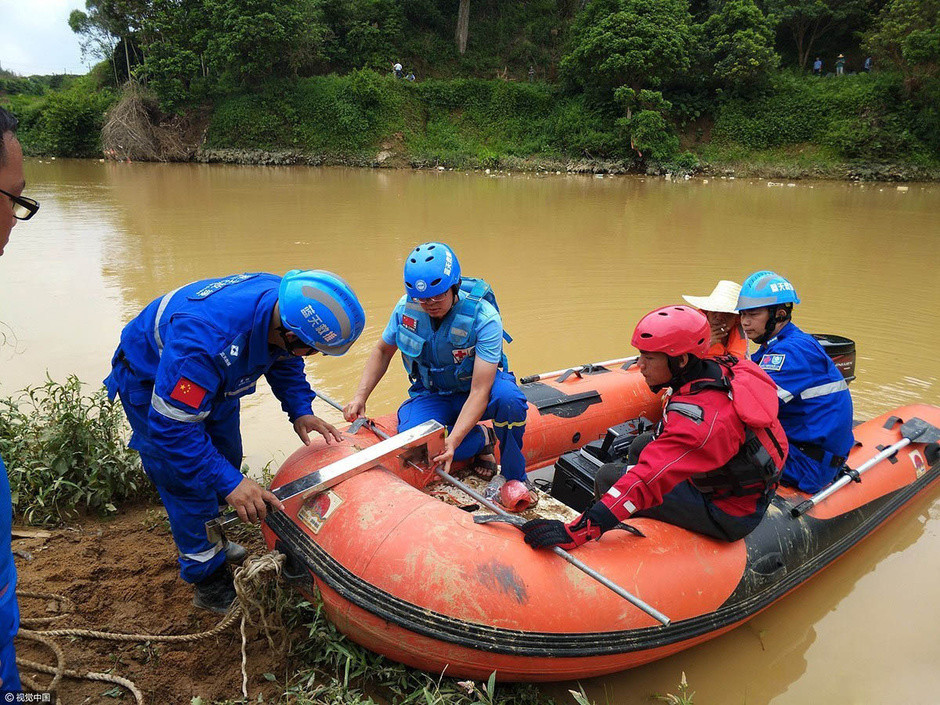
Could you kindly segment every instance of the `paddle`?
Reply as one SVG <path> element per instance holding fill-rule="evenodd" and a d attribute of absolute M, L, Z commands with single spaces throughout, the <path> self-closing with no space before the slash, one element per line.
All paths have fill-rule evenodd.
<path fill-rule="evenodd" d="M 663 614 L 571 555 L 556 545 L 552 551 L 577 568 L 667 627 L 671 620 Z M 460 489 L 482 505 L 501 516 L 513 519 L 512 515 L 439 467 L 433 470 L 440 478 Z M 363 424 L 382 440 L 387 440 L 391 437 L 379 428 L 369 419 L 365 419 Z M 317 396 L 325 402 L 336 409 L 342 411 L 342 407 L 338 403 L 326 396 L 318 392 Z M 404 461 L 421 472 L 425 470 L 410 461 Z"/>
<path fill-rule="evenodd" d="M 903 439 L 886 448 L 854 470 L 848 469 L 842 476 L 820 492 L 791 509 L 791 515 L 795 518 L 801 516 L 831 495 L 852 481 L 859 481 L 860 475 L 881 461 L 893 455 L 902 448 L 914 442 L 925 444 L 940 442 L 940 429 L 915 416 L 899 428 Z"/>

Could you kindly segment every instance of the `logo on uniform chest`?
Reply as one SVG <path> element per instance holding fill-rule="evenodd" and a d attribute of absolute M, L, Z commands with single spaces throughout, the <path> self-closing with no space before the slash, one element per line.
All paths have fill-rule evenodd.
<path fill-rule="evenodd" d="M 414 317 L 406 315 L 402 315 L 402 325 L 407 329 L 415 333 L 417 326 L 417 321 Z"/>

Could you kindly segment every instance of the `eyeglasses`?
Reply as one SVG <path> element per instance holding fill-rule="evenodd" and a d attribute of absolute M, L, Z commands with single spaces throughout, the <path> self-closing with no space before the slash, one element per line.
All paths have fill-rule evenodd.
<path fill-rule="evenodd" d="M 16 219 L 25 221 L 28 220 L 38 212 L 40 205 L 36 200 L 29 198 L 20 196 L 16 196 L 6 191 L 0 189 L 0 193 L 10 198 L 13 204 L 13 214 Z"/>
<path fill-rule="evenodd" d="M 417 302 L 421 305 L 429 305 L 441 302 L 445 300 L 451 292 L 448 288 L 448 290 L 438 295 L 430 297 L 420 298 L 416 298 Z"/>

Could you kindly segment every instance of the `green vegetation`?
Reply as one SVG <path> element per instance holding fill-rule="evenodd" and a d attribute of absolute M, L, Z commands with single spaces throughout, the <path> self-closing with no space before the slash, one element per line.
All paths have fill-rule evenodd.
<path fill-rule="evenodd" d="M 291 656 L 299 662 L 284 690 L 299 705 L 318 705 L 325 702 L 334 705 L 373 705 L 377 702 L 424 703 L 432 705 L 552 705 L 554 701 L 546 698 L 535 685 L 513 684 L 496 684 L 493 675 L 484 683 L 427 674 L 390 661 L 355 644 L 337 630 L 322 613 L 322 605 L 313 605 L 292 594 L 275 594 L 279 613 L 287 616 L 287 626 L 304 634 L 305 638 L 291 646 Z M 581 692 L 577 703 L 593 705 Z"/>
<path fill-rule="evenodd" d="M 31 153 L 86 156 L 100 153 L 99 134 L 104 112 L 121 96 L 121 87 L 131 78 L 151 96 L 136 114 L 169 125 L 194 125 L 179 114 L 209 121 L 205 147 L 211 150 L 261 150 L 294 154 L 307 159 L 369 164 L 381 153 L 395 157 L 386 163 L 488 168 L 575 160 L 616 162 L 622 168 L 690 168 L 790 154 L 821 155 L 827 165 L 890 165 L 937 172 L 940 159 L 940 0 L 525 0 L 288 0 L 273 5 L 259 0 L 199 0 L 183 3 L 86 0 L 86 11 L 74 11 L 68 21 L 89 54 L 103 60 L 88 76 L 53 89 L 39 81 L 0 74 L 0 101 L 9 103 L 24 122 L 23 142 Z M 394 79 L 390 69 L 395 60 L 417 73 L 416 83 Z M 837 53 L 847 55 L 848 75 L 831 76 Z M 816 55 L 824 60 L 824 76 L 812 77 L 806 72 Z M 142 154 L 191 154 L 191 150 L 143 150 Z M 874 59 L 874 73 L 860 71 L 868 55 Z M 242 151 L 232 159 L 253 159 Z"/>
<path fill-rule="evenodd" d="M 63 384 L 50 379 L 42 386 L 28 388 L 11 397 L 0 398 L 0 453 L 7 467 L 15 513 L 31 524 L 53 524 L 84 511 L 104 513 L 117 511 L 117 504 L 127 500 L 154 496 L 152 486 L 141 469 L 137 453 L 126 448 L 126 425 L 120 404 L 108 400 L 103 387 L 89 393 L 83 392 L 81 381 L 72 375 Z"/>

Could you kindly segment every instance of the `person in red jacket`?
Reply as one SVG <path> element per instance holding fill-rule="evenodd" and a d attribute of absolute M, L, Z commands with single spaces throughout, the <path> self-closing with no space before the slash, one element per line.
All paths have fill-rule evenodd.
<path fill-rule="evenodd" d="M 631 342 L 640 352 L 638 366 L 651 390 L 672 389 L 663 420 L 633 465 L 621 464 L 622 475 L 582 516 L 567 524 L 556 520 L 534 519 L 522 526 L 526 542 L 534 547 L 560 546 L 569 549 L 595 539 L 632 516 L 653 518 L 725 541 L 736 541 L 751 532 L 760 522 L 774 493 L 788 451 L 786 437 L 777 419 L 777 389 L 767 374 L 751 361 L 730 358 L 706 359 L 710 338 L 709 323 L 702 313 L 688 306 L 668 306 L 648 313 L 637 325 Z"/>

